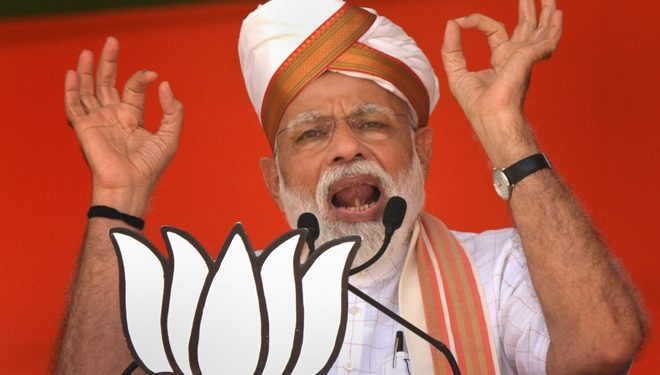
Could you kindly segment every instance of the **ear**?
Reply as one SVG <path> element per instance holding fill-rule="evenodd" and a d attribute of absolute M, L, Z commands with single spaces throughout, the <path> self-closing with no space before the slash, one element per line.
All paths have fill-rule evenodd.
<path fill-rule="evenodd" d="M 279 195 L 279 182 L 277 164 L 276 160 L 272 157 L 264 157 L 260 159 L 260 166 L 263 178 L 267 188 L 273 200 L 282 211 L 282 207 Z"/>
<path fill-rule="evenodd" d="M 423 127 L 416 130 L 414 134 L 414 141 L 415 147 L 423 169 L 425 176 L 427 176 L 429 171 L 431 158 L 432 154 L 432 129 L 429 127 Z"/>

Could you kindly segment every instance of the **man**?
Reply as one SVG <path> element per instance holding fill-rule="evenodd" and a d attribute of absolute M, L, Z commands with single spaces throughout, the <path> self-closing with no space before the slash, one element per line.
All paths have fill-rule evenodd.
<path fill-rule="evenodd" d="M 550 55 L 560 39 L 562 15 L 552 0 L 545 0 L 538 18 L 533 0 L 520 0 L 519 23 L 510 38 L 501 24 L 479 13 L 447 22 L 442 53 L 449 84 L 495 169 L 509 168 L 499 193 L 508 201 L 516 229 L 478 235 L 448 232 L 438 220 L 423 212 L 423 182 L 430 163 L 432 133 L 425 123 L 437 99 L 437 81 L 427 60 L 405 33 L 382 16 L 332 0 L 315 1 L 274 0 L 251 14 L 244 23 L 239 48 L 248 91 L 273 150 L 273 156 L 262 159 L 261 166 L 268 189 L 293 226 L 300 212 L 312 211 L 320 218 L 322 241 L 342 235 L 359 233 L 365 240 L 355 265 L 369 258 L 380 245 L 382 230 L 379 223 L 386 198 L 400 194 L 410 203 L 407 217 L 384 258 L 350 281 L 436 335 L 444 338 L 456 353 L 464 373 L 621 373 L 627 369 L 643 338 L 644 319 L 633 289 L 558 175 L 546 164 L 523 113 L 523 102 L 532 65 Z M 111 227 L 138 225 L 157 180 L 176 151 L 182 120 L 182 107 L 165 81 L 158 89 L 164 115 L 160 129 L 152 135 L 141 127 L 144 91 L 157 75 L 145 70 L 132 75 L 121 97 L 114 87 L 118 42 L 109 37 L 101 55 L 95 84 L 91 52 L 81 53 L 77 72 L 68 71 L 64 84 L 67 113 L 82 146 L 93 175 L 93 205 L 114 208 L 92 210 L 63 338 L 59 366 L 60 373 L 118 373 L 131 361 L 122 333 L 118 311 L 117 264 L 107 233 Z M 333 372 L 383 373 L 392 359 L 395 333 L 400 328 L 351 295 L 346 339 Z M 460 30 L 474 27 L 486 34 L 492 51 L 491 70 L 468 72 L 460 43 Z M 405 334 L 413 374 L 446 373 L 446 365 L 418 338 Z M 452 297 L 457 289 L 466 291 L 460 301 Z M 470 315 L 458 315 L 463 307 Z M 516 179 L 515 188 L 506 185 Z M 442 257 L 457 259 L 453 264 Z"/>

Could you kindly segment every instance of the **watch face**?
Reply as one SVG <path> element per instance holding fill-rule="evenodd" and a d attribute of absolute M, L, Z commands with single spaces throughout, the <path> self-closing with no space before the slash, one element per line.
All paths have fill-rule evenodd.
<path fill-rule="evenodd" d="M 510 196 L 511 191 L 510 186 L 508 179 L 504 173 L 502 169 L 495 169 L 493 172 L 493 184 L 497 194 L 504 200 L 508 200 Z"/>

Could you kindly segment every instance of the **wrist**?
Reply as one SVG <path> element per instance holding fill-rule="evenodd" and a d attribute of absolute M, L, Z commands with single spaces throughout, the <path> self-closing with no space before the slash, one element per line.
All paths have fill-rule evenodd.
<path fill-rule="evenodd" d="M 142 218 L 127 214 L 117 210 L 111 207 L 99 205 L 95 205 L 90 207 L 86 216 L 90 219 L 97 218 L 104 218 L 114 220 L 118 220 L 123 222 L 133 228 L 133 229 L 142 230 L 144 229 L 145 222 Z"/>
<path fill-rule="evenodd" d="M 511 198 L 512 193 L 515 187 L 522 181 L 534 174 L 545 169 L 551 169 L 552 167 L 546 155 L 539 153 L 522 159 L 505 168 L 497 168 L 493 169 L 493 184 L 497 194 L 503 199 L 507 201 Z"/>
<path fill-rule="evenodd" d="M 126 214 L 138 217 L 144 217 L 147 210 L 149 199 L 151 195 L 151 189 L 145 188 L 105 188 L 93 186 L 91 206 L 108 206 Z"/>
<path fill-rule="evenodd" d="M 505 111 L 492 115 L 484 116 L 472 121 L 475 131 L 488 157 L 493 168 L 505 168 L 526 157 L 539 153 L 539 150 L 532 130 L 522 113 L 513 111 Z"/>
<path fill-rule="evenodd" d="M 527 157 L 540 153 L 540 151 L 535 142 L 510 142 L 505 145 L 499 147 L 491 152 L 487 152 L 492 168 L 506 168 Z"/>

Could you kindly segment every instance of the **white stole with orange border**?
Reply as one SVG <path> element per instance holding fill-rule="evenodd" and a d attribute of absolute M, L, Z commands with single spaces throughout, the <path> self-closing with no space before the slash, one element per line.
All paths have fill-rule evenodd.
<path fill-rule="evenodd" d="M 403 317 L 448 346 L 454 355 L 463 374 L 500 374 L 495 347 L 493 342 L 478 275 L 475 268 L 463 247 L 440 220 L 426 213 L 422 213 L 415 228 L 399 284 L 399 306 Z M 424 340 L 410 333 L 406 333 L 406 340 L 411 359 L 413 374 L 451 374 L 451 369 L 443 355 Z"/>

